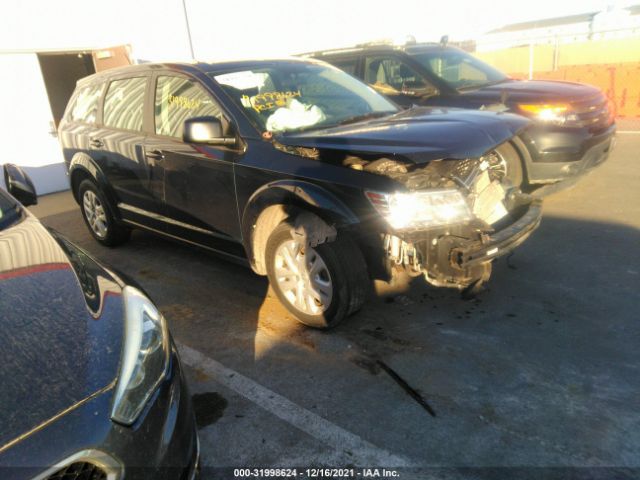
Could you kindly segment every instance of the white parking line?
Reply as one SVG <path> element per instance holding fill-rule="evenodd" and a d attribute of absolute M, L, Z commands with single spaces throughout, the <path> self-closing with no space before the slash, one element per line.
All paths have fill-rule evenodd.
<path fill-rule="evenodd" d="M 357 466 L 401 467 L 412 466 L 407 459 L 377 447 L 358 436 L 338 426 L 282 396 L 195 350 L 183 344 L 178 344 L 182 362 L 191 367 L 199 370 L 212 377 L 219 383 L 239 394 L 258 406 L 318 440 L 338 451 L 350 452 L 354 462 Z"/>

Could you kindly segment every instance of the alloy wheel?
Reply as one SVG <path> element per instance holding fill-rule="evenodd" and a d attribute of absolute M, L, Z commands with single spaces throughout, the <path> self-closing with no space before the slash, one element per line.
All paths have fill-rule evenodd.
<path fill-rule="evenodd" d="M 94 233 L 96 235 L 100 238 L 105 238 L 107 234 L 108 229 L 106 215 L 104 207 L 96 194 L 90 190 L 85 190 L 83 197 L 83 209 L 85 217 L 90 227 Z"/>

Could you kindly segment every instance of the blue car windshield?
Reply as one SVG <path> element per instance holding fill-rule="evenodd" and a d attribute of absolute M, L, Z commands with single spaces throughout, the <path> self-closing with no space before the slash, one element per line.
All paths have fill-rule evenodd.
<path fill-rule="evenodd" d="M 429 51 L 413 53 L 411 57 L 422 65 L 426 69 L 456 90 L 474 89 L 503 82 L 510 77 L 473 56 L 463 51 L 455 49 L 435 49 Z"/>
<path fill-rule="evenodd" d="M 334 67 L 323 64 L 289 61 L 284 62 L 267 62 L 253 68 L 211 75 L 214 79 L 262 132 L 280 133 L 325 128 L 374 117 L 392 114 L 398 112 L 398 107 L 366 85 L 353 77 Z"/>

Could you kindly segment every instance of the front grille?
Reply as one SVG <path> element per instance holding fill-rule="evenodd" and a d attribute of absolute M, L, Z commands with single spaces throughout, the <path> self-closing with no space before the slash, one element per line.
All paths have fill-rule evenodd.
<path fill-rule="evenodd" d="M 92 463 L 83 461 L 72 463 L 64 467 L 52 474 L 46 477 L 46 480 L 106 480 L 108 474 L 102 468 Z"/>
<path fill-rule="evenodd" d="M 592 129 L 598 129 L 608 127 L 612 122 L 612 117 L 607 99 L 602 93 L 596 96 L 579 102 L 572 103 L 572 111 L 576 116 L 580 126 Z"/>

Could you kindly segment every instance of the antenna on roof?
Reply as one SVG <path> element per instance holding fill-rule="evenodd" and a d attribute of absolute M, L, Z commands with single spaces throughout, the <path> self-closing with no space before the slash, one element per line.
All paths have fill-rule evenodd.
<path fill-rule="evenodd" d="M 449 40 L 449 39 L 448 35 L 443 35 L 440 40 L 440 46 L 444 48 L 447 44 Z"/>

